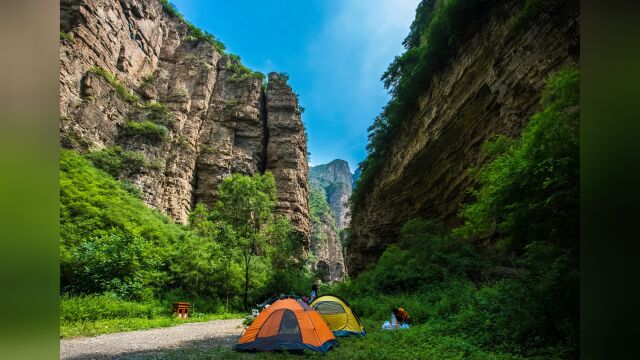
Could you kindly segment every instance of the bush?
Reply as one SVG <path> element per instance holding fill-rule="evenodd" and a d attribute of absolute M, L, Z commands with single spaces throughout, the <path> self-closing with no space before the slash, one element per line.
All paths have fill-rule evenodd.
<path fill-rule="evenodd" d="M 259 72 L 255 72 L 249 69 L 241 63 L 241 58 L 237 55 L 229 54 L 229 65 L 228 70 L 234 74 L 228 79 L 233 82 L 236 82 L 248 79 L 254 77 L 262 81 L 265 77 L 264 73 Z"/>
<path fill-rule="evenodd" d="M 129 177 L 134 174 L 140 173 L 148 167 L 150 162 L 143 153 L 123 150 L 120 146 L 112 146 L 101 150 L 92 152 L 85 155 L 86 158 L 92 162 L 94 166 L 106 172 L 115 178 L 124 178 Z"/>
<path fill-rule="evenodd" d="M 149 120 L 139 121 L 127 121 L 122 129 L 122 134 L 126 136 L 141 136 L 147 138 L 151 140 L 158 141 L 166 140 L 168 133 L 168 129 L 163 125 L 157 124 Z"/>
<path fill-rule="evenodd" d="M 174 4 L 171 3 L 167 0 L 160 0 L 163 10 L 173 17 L 177 18 L 185 24 L 187 28 L 187 36 L 186 40 L 191 41 L 203 41 L 207 42 L 211 44 L 216 48 L 219 53 L 224 54 L 225 49 L 225 45 L 211 34 L 198 28 L 194 25 L 185 19 L 183 15 L 178 11 Z"/>
<path fill-rule="evenodd" d="M 102 291 L 106 289 L 117 291 L 123 296 L 141 297 L 149 294 L 149 290 L 136 288 L 139 283 L 153 292 L 163 288 L 172 279 L 166 267 L 177 243 L 190 235 L 185 230 L 160 213 L 147 207 L 138 199 L 123 189 L 121 183 L 95 167 L 75 151 L 63 150 L 60 159 L 60 222 L 61 258 L 60 263 L 62 292 L 85 293 Z M 103 266 L 111 267 L 108 271 L 102 270 Z M 123 262 L 116 263 L 119 256 Z"/>
<path fill-rule="evenodd" d="M 71 43 L 75 42 L 75 39 L 72 33 L 68 33 L 63 31 L 60 31 L 60 36 L 59 34 L 60 39 L 68 42 Z"/>
<path fill-rule="evenodd" d="M 147 117 L 155 123 L 166 127 L 170 127 L 174 126 L 175 122 L 175 118 L 168 107 L 164 104 L 160 102 L 148 102 L 143 105 L 142 109 L 147 110 Z"/>
<path fill-rule="evenodd" d="M 89 71 L 89 72 L 101 77 L 115 89 L 122 99 L 130 103 L 135 103 L 140 101 L 138 95 L 131 91 L 123 84 L 112 74 L 108 71 L 101 67 L 97 66 L 93 66 Z"/>
<path fill-rule="evenodd" d="M 171 314 L 169 304 L 161 304 L 160 302 L 154 301 L 143 303 L 124 300 L 112 293 L 108 293 L 100 295 L 91 295 L 75 297 L 62 296 L 60 302 L 60 318 L 61 322 L 93 321 L 99 320 L 122 318 L 153 318 L 159 316 Z"/>
<path fill-rule="evenodd" d="M 477 171 L 478 188 L 470 190 L 477 200 L 462 207 L 460 214 L 465 220 L 465 225 L 458 229 L 457 233 L 470 238 L 500 238 L 499 246 L 507 250 L 522 251 L 526 244 L 535 241 L 552 241 L 577 249 L 579 229 L 579 174 L 580 170 L 579 155 L 579 71 L 575 68 L 568 68 L 549 78 L 541 100 L 544 110 L 532 117 L 517 141 L 509 141 L 499 138 L 485 146 L 485 150 L 499 156 Z"/>

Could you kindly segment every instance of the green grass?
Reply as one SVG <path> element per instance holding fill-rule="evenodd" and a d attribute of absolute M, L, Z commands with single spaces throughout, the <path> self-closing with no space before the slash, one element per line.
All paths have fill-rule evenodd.
<path fill-rule="evenodd" d="M 139 121 L 128 121 L 123 128 L 123 134 L 129 136 L 142 136 L 148 138 L 152 140 L 161 141 L 166 139 L 168 134 L 168 130 L 166 126 L 147 120 L 137 122 Z"/>
<path fill-rule="evenodd" d="M 68 33 L 63 31 L 60 31 L 60 40 L 64 40 L 69 42 L 71 43 L 75 42 L 75 39 L 72 33 Z"/>
<path fill-rule="evenodd" d="M 61 321 L 60 332 L 60 338 L 66 338 L 84 336 L 91 336 L 112 333 L 174 326 L 186 323 L 215 320 L 241 318 L 244 314 L 235 313 L 219 314 L 204 314 L 194 313 L 187 319 L 180 319 L 174 316 L 164 315 L 152 318 L 146 318 L 142 317 L 136 318 L 122 318 L 106 319 L 87 321 Z"/>
<path fill-rule="evenodd" d="M 497 359 L 521 359 L 521 357 L 498 352 L 485 351 L 473 345 L 461 337 L 439 335 L 427 324 L 417 325 L 408 330 L 394 331 L 384 331 L 380 329 L 382 321 L 371 321 L 364 319 L 368 333 L 366 337 L 354 337 L 338 338 L 339 346 L 324 355 L 309 351 L 305 353 L 308 357 L 330 359 Z M 235 352 L 231 347 L 224 347 L 205 349 L 190 347 L 144 355 L 140 355 L 139 358 L 173 359 L 243 359 L 247 358 L 256 359 L 281 359 L 285 358 L 300 359 L 299 355 L 269 352 L 248 354 Z"/>
<path fill-rule="evenodd" d="M 140 101 L 139 97 L 118 80 L 115 76 L 105 69 L 101 67 L 97 66 L 93 66 L 89 71 L 89 72 L 99 76 L 109 83 L 124 100 L 130 103 L 134 103 Z"/>

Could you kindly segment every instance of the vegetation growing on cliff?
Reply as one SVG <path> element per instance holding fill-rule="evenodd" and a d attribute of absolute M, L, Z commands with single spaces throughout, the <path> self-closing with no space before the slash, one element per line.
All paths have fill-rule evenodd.
<path fill-rule="evenodd" d="M 362 171 L 352 198 L 352 206 L 356 208 L 363 199 L 363 195 L 371 190 L 374 179 L 381 170 L 385 158 L 394 139 L 403 127 L 404 123 L 416 109 L 419 96 L 424 92 L 434 75 L 448 63 L 464 41 L 475 31 L 482 20 L 487 0 L 474 0 L 428 1 L 420 1 L 416 13 L 416 17 L 411 25 L 409 34 L 403 43 L 406 49 L 405 53 L 396 57 L 382 77 L 386 89 L 390 91 L 392 97 L 383 110 L 368 129 L 369 133 L 367 148 L 367 158 L 359 164 Z"/>
<path fill-rule="evenodd" d="M 226 48 L 224 44 L 219 40 L 215 36 L 208 32 L 200 29 L 184 18 L 184 17 L 177 9 L 174 4 L 173 4 L 167 0 L 159 0 L 162 6 L 164 11 L 165 11 L 172 16 L 177 18 L 185 24 L 187 28 L 187 40 L 194 41 L 203 41 L 208 42 L 216 48 L 220 54 L 224 54 Z"/>
<path fill-rule="evenodd" d="M 508 141 L 501 137 L 485 145 L 485 151 L 496 157 L 492 162 L 478 170 L 476 176 L 479 186 L 471 192 L 478 200 L 463 207 L 460 214 L 467 221 L 457 232 L 467 237 L 485 238 L 489 237 L 498 239 L 500 247 L 521 252 L 529 243 L 536 241 L 549 241 L 556 244 L 577 249 L 579 237 L 579 122 L 580 118 L 579 103 L 579 71 L 575 68 L 567 68 L 549 79 L 540 102 L 544 110 L 533 116 L 517 141 Z"/>
<path fill-rule="evenodd" d="M 164 312 L 152 312 L 148 317 L 165 317 L 172 301 L 189 301 L 195 304 L 196 312 L 218 313 L 243 308 L 244 290 L 248 288 L 246 298 L 249 303 L 259 301 L 272 295 L 272 291 L 305 291 L 311 280 L 301 261 L 294 254 L 300 254 L 301 243 L 288 222 L 273 215 L 273 178 L 268 175 L 255 177 L 235 176 L 228 178 L 221 190 L 225 195 L 217 206 L 209 211 L 200 205 L 192 215 L 189 227 L 176 224 L 166 216 L 148 207 L 137 197 L 127 192 L 127 185 L 94 166 L 91 162 L 75 151 L 62 150 L 60 164 L 60 245 L 61 293 L 66 301 L 72 301 L 79 306 L 91 306 L 101 294 L 115 300 L 112 307 L 117 315 L 109 315 L 107 326 L 113 330 L 152 326 L 148 323 L 127 320 L 129 307 L 162 307 Z M 244 222 L 228 213 L 229 209 L 250 206 L 257 198 L 266 201 L 259 211 L 261 225 L 258 232 L 249 231 L 250 219 Z M 107 153 L 86 155 L 110 171 L 123 171 L 122 162 L 113 159 L 122 152 L 107 150 Z M 84 328 L 89 334 L 98 331 L 91 323 L 102 319 L 66 319 L 65 323 L 71 333 L 76 334 Z M 251 252 L 252 259 L 249 263 L 250 278 L 246 283 L 243 249 Z M 261 183 L 267 187 L 254 187 Z M 157 319 L 159 325 L 166 323 Z"/>
<path fill-rule="evenodd" d="M 147 120 L 141 121 L 127 121 L 122 128 L 122 135 L 131 137 L 136 136 L 141 136 L 149 139 L 150 140 L 159 141 L 166 140 L 168 133 L 168 129 L 164 125 L 156 124 L 155 122 Z"/>
<path fill-rule="evenodd" d="M 93 66 L 89 71 L 89 72 L 101 77 L 115 89 L 118 94 L 122 97 L 122 99 L 130 103 L 135 103 L 140 100 L 139 96 L 130 90 L 112 74 L 108 71 L 101 67 L 97 66 Z"/>
<path fill-rule="evenodd" d="M 156 169 L 158 165 L 153 161 L 147 158 L 144 154 L 140 152 L 123 150 L 120 146 L 113 146 L 86 154 L 85 157 L 92 162 L 94 166 L 106 172 L 115 178 L 120 179 L 128 178 L 135 174 L 140 173 L 147 169 Z"/>
<path fill-rule="evenodd" d="M 498 138 L 483 147 L 494 159 L 474 172 L 479 184 L 472 192 L 477 198 L 462 208 L 461 213 L 466 223 L 453 231 L 446 231 L 436 223 L 420 220 L 408 221 L 402 229 L 400 242 L 388 247 L 376 264 L 349 283 L 338 285 L 329 290 L 347 297 L 353 307 L 363 318 L 385 320 L 389 307 L 401 305 L 411 313 L 419 332 L 432 336 L 456 338 L 485 351 L 522 356 L 539 356 L 551 358 L 579 358 L 579 252 L 579 69 L 570 66 L 549 78 L 541 100 L 542 111 L 534 115 L 518 139 Z M 498 246 L 474 246 L 470 240 L 485 240 Z"/>

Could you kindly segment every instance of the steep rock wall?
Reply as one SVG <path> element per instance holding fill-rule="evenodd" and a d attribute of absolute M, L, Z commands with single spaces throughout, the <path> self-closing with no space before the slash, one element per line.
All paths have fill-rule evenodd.
<path fill-rule="evenodd" d="M 451 63 L 427 85 L 413 117 L 409 120 L 400 135 L 393 142 L 387 157 L 371 191 L 365 194 L 363 202 L 354 210 L 352 221 L 353 237 L 348 248 L 347 261 L 350 274 L 357 273 L 376 260 L 387 245 L 396 241 L 401 224 L 414 217 L 440 219 L 450 226 L 455 226 L 461 222 L 456 215 L 461 204 L 469 199 L 466 190 L 473 184 L 468 169 L 486 161 L 479 150 L 481 144 L 497 134 L 517 136 L 530 116 L 538 110 L 541 91 L 547 77 L 567 64 L 577 62 L 579 54 L 579 19 L 577 1 L 567 1 L 561 6 L 542 13 L 532 25 L 515 34 L 510 30 L 509 19 L 518 14 L 524 6 L 524 1 L 505 2 L 495 1 L 483 25 L 461 49 Z"/>
<path fill-rule="evenodd" d="M 344 160 L 336 159 L 327 164 L 320 165 L 312 167 L 309 172 L 309 178 L 310 182 L 316 182 L 323 187 L 327 195 L 327 201 L 333 213 L 336 225 L 339 231 L 344 229 L 349 226 L 350 220 L 348 201 L 352 191 L 352 175 L 350 171 L 348 163 Z"/>
<path fill-rule="evenodd" d="M 340 235 L 334 219 L 334 215 L 329 205 L 326 200 L 327 196 L 323 187 L 319 183 L 311 181 L 310 186 L 311 196 L 317 203 L 311 205 L 311 230 L 311 241 L 310 248 L 315 256 L 315 260 L 312 265 L 318 277 L 325 282 L 340 281 L 344 279 L 346 272 L 342 243 L 339 235 Z"/>
<path fill-rule="evenodd" d="M 341 231 L 349 226 L 350 218 L 347 203 L 351 194 L 352 175 L 347 161 L 336 159 L 329 163 L 312 167 L 309 171 L 309 179 L 312 195 L 320 198 L 315 200 L 321 202 L 320 207 L 317 203 L 312 205 L 312 225 L 311 248 L 316 256 L 315 268 L 324 281 L 342 280 L 347 272 L 343 250 L 343 240 L 341 236 Z M 326 203 L 326 209 L 323 208 Z"/>
<path fill-rule="evenodd" d="M 60 40 L 60 129 L 62 146 L 85 152 L 94 151 L 117 145 L 128 151 L 135 151 L 144 155 L 150 165 L 127 177 L 142 190 L 145 203 L 167 214 L 179 222 L 186 223 L 189 212 L 196 202 L 214 203 L 216 187 L 224 177 L 237 172 L 246 174 L 261 173 L 268 170 L 275 174 L 278 190 L 278 211 L 289 218 L 303 236 L 307 249 L 310 233 L 307 178 L 306 139 L 296 98 L 290 87 L 275 74 L 270 75 L 269 90 L 265 91 L 259 76 L 243 70 L 237 58 L 224 54 L 208 41 L 194 38 L 183 21 L 165 10 L 157 0 L 62 0 L 61 5 L 61 30 L 70 36 Z M 151 137 L 129 131 L 129 124 L 157 117 L 157 104 L 164 104 L 166 114 L 160 115 L 167 130 L 165 137 Z M 104 73 L 113 75 L 117 80 L 110 79 Z M 104 69 L 103 75 L 94 70 Z"/>

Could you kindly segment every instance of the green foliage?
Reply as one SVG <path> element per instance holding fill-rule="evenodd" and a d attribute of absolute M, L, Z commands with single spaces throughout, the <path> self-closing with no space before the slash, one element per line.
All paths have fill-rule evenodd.
<path fill-rule="evenodd" d="M 159 0 L 163 8 L 163 10 L 173 17 L 177 18 L 185 24 L 187 29 L 187 35 L 186 39 L 189 41 L 202 41 L 207 42 L 214 46 L 220 54 L 224 54 L 226 48 L 224 44 L 207 31 L 204 31 L 198 28 L 190 22 L 186 20 L 182 14 L 178 12 L 178 11 L 174 4 L 171 3 L 167 0 Z"/>
<path fill-rule="evenodd" d="M 120 299 L 115 293 L 106 293 L 101 295 L 91 295 L 74 297 L 64 296 L 60 299 L 60 320 L 63 322 L 69 322 L 90 321 L 123 318 L 152 318 L 163 315 L 170 315 L 170 307 L 157 301 L 152 301 L 144 303 Z"/>
<path fill-rule="evenodd" d="M 121 184 L 120 184 L 123 189 L 133 196 L 138 199 L 143 199 L 143 195 L 142 191 L 136 184 L 129 180 L 124 179 L 126 180 L 121 180 Z"/>
<path fill-rule="evenodd" d="M 108 71 L 101 67 L 97 66 L 93 66 L 89 71 L 89 72 L 101 77 L 115 89 L 122 99 L 130 103 L 137 103 L 140 99 L 137 94 L 131 91 L 123 84 L 112 74 Z"/>
<path fill-rule="evenodd" d="M 152 167 L 151 163 L 143 153 L 132 151 L 125 151 L 119 146 L 112 146 L 101 150 L 88 153 L 84 157 L 92 162 L 94 166 L 106 172 L 115 178 L 120 179 L 130 177 L 135 174 L 141 173 L 147 168 Z"/>
<path fill-rule="evenodd" d="M 310 201 L 311 219 L 312 224 L 319 224 L 324 221 L 329 221 L 337 234 L 337 228 L 332 216 L 332 211 L 327 201 L 327 196 L 325 190 L 320 185 L 312 183 L 310 187 L 310 192 L 309 197 Z M 326 235 L 319 229 L 314 229 L 318 238 L 323 237 L 326 241 Z"/>
<path fill-rule="evenodd" d="M 166 266 L 172 252 L 172 245 L 190 236 L 184 229 L 174 224 L 165 216 L 148 208 L 137 198 L 124 189 L 122 184 L 103 172 L 93 167 L 91 163 L 74 151 L 62 150 L 60 164 L 60 187 L 61 289 L 62 293 L 81 294 L 99 293 L 105 291 L 114 291 L 124 298 L 141 298 L 150 296 L 156 291 L 163 288 L 171 279 Z"/>
<path fill-rule="evenodd" d="M 391 91 L 392 98 L 384 108 L 382 112 L 368 129 L 369 133 L 367 149 L 368 157 L 359 164 L 362 173 L 351 198 L 351 208 L 356 208 L 371 189 L 374 181 L 380 172 L 392 142 L 416 108 L 418 97 L 423 93 L 435 74 L 447 65 L 460 46 L 478 27 L 482 20 L 486 7 L 486 0 L 447 0 L 430 1 L 424 0 L 419 5 L 416 11 L 416 17 L 410 28 L 410 32 L 404 43 L 407 50 L 404 54 L 396 57 L 382 77 L 385 87 Z"/>
<path fill-rule="evenodd" d="M 167 127 L 172 127 L 175 123 L 175 118 L 173 114 L 170 110 L 164 103 L 158 102 L 146 102 L 140 107 L 147 112 L 146 113 L 147 118 L 157 124 Z"/>
<path fill-rule="evenodd" d="M 71 43 L 75 42 L 75 39 L 72 33 L 68 33 L 63 31 L 60 31 L 60 36 L 59 34 L 60 39 L 68 42 Z"/>
<path fill-rule="evenodd" d="M 434 336 L 461 337 L 471 345 L 487 351 L 510 353 L 525 356 L 552 356 L 562 358 L 574 358 L 578 351 L 579 291 L 579 275 L 577 258 L 573 252 L 548 242 L 536 242 L 527 246 L 522 257 L 515 259 L 511 265 L 520 268 L 520 275 L 498 279 L 493 282 L 478 283 L 477 276 L 493 266 L 490 253 L 481 251 L 443 231 L 435 223 L 412 219 L 404 226 L 401 244 L 389 246 L 376 264 L 353 280 L 321 289 L 321 292 L 337 293 L 348 299 L 353 308 L 361 317 L 375 322 L 376 327 L 389 318 L 391 308 L 401 306 L 411 313 L 415 325 L 425 324 Z"/>
<path fill-rule="evenodd" d="M 253 77 L 263 81 L 265 77 L 264 73 L 259 72 L 255 72 L 249 69 L 241 63 L 241 58 L 237 55 L 229 54 L 229 63 L 228 70 L 234 73 L 229 79 L 230 81 L 235 82 L 242 81 Z"/>
<path fill-rule="evenodd" d="M 489 154 L 496 155 L 495 159 L 478 171 L 476 176 L 479 186 L 471 192 L 477 199 L 462 208 L 461 214 L 466 224 L 456 231 L 466 237 L 498 238 L 500 246 L 508 250 L 522 251 L 526 244 L 535 241 L 551 241 L 578 249 L 579 221 L 579 70 L 569 67 L 550 78 L 542 96 L 543 111 L 533 116 L 517 141 L 506 140 L 501 136 L 483 147 Z"/>
<path fill-rule="evenodd" d="M 101 334 L 136 330 L 172 326 L 189 322 L 213 320 L 217 319 L 238 318 L 243 315 L 234 313 L 208 314 L 191 311 L 189 319 L 180 319 L 171 314 L 171 301 L 158 301 L 136 302 L 121 299 L 113 293 L 107 293 L 102 295 L 92 295 L 75 297 L 63 296 L 60 301 L 60 321 L 61 325 L 60 334 L 61 338 L 80 336 L 93 336 Z"/>
<path fill-rule="evenodd" d="M 376 264 L 352 281 L 329 289 L 348 298 L 356 311 L 366 318 L 384 320 L 393 306 L 401 306 L 409 311 L 417 324 L 424 324 L 434 335 L 463 337 L 470 345 L 487 351 L 555 358 L 579 358 L 579 261 L 578 257 L 579 215 L 579 71 L 571 66 L 550 77 L 542 97 L 542 111 L 532 117 L 518 140 L 499 136 L 483 146 L 483 151 L 494 160 L 474 171 L 479 184 L 472 192 L 477 198 L 460 210 L 466 224 L 452 232 L 444 231 L 438 224 L 421 220 L 408 221 L 402 228 L 400 240 L 394 245 L 388 246 Z M 497 249 L 509 250 L 509 258 L 491 248 L 476 248 L 459 237 L 498 239 Z M 505 267 L 512 270 L 504 275 L 490 275 Z"/>
<path fill-rule="evenodd" d="M 168 134 L 168 130 L 166 126 L 159 124 L 149 120 L 145 120 L 141 121 L 127 121 L 122 128 L 122 134 L 125 136 L 140 136 L 155 141 L 161 141 L 166 140 Z"/>

